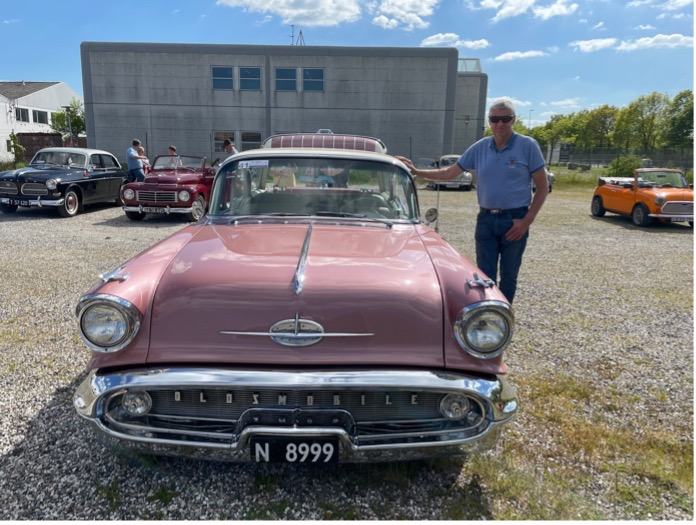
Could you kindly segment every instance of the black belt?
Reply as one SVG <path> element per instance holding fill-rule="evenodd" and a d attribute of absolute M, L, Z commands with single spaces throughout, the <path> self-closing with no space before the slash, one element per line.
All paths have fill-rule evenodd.
<path fill-rule="evenodd" d="M 496 215 L 501 214 L 528 210 L 527 206 L 522 207 L 509 209 L 491 209 L 480 207 L 480 213 L 485 214 L 491 214 Z"/>

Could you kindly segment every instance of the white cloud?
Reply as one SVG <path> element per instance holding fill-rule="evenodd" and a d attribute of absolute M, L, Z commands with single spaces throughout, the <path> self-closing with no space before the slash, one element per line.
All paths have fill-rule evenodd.
<path fill-rule="evenodd" d="M 577 98 L 569 98 L 565 99 L 556 101 L 552 101 L 548 104 L 555 107 L 572 108 L 580 108 L 580 100 Z"/>
<path fill-rule="evenodd" d="M 654 26 L 647 24 L 642 24 L 638 26 L 637 25 L 636 29 L 641 30 L 651 30 L 655 29 Z"/>
<path fill-rule="evenodd" d="M 596 39 L 581 41 L 572 41 L 569 45 L 579 51 L 588 53 L 614 47 L 618 41 L 616 38 L 608 38 L 604 39 Z"/>
<path fill-rule="evenodd" d="M 604 29 L 604 22 L 600 22 L 591 28 L 594 30 L 599 30 Z"/>
<path fill-rule="evenodd" d="M 693 37 L 679 34 L 666 35 L 661 34 L 651 37 L 640 38 L 634 41 L 622 41 L 617 48 L 620 51 L 631 51 L 649 48 L 666 48 L 689 47 L 693 47 Z"/>
<path fill-rule="evenodd" d="M 394 28 L 398 27 L 408 31 L 427 28 L 430 24 L 426 19 L 432 16 L 435 8 L 441 0 L 381 0 L 378 2 L 368 2 L 366 6 L 369 11 L 378 15 L 372 20 L 376 25 L 380 25 L 383 20 L 389 20 L 389 28 Z"/>
<path fill-rule="evenodd" d="M 566 16 L 576 12 L 579 6 L 575 3 L 569 5 L 566 0 L 556 0 L 554 3 L 548 6 L 538 7 L 534 7 L 533 10 L 535 17 L 543 20 L 547 20 L 556 16 Z"/>
<path fill-rule="evenodd" d="M 544 52 L 540 51 L 528 51 L 524 52 L 517 51 L 513 52 L 509 52 L 499 55 L 492 60 L 495 62 L 499 62 L 512 61 L 531 58 L 535 58 L 544 56 L 548 56 L 548 54 Z"/>
<path fill-rule="evenodd" d="M 473 41 L 471 40 L 461 40 L 457 34 L 453 33 L 439 33 L 426 38 L 419 44 L 423 47 L 454 47 L 466 49 L 483 49 L 488 47 L 491 45 L 487 40 L 483 39 Z"/>
<path fill-rule="evenodd" d="M 338 3 L 334 0 L 274 0 L 270 2 L 266 0 L 217 0 L 217 5 L 234 8 L 241 8 L 246 11 L 272 15 L 280 18 L 283 24 L 297 24 L 310 27 L 331 27 L 360 20 L 361 14 L 361 0 L 342 0 Z"/>
<path fill-rule="evenodd" d="M 496 6 L 497 12 L 492 19 L 493 23 L 505 19 L 521 15 L 527 12 L 535 4 L 535 0 L 506 0 L 501 3 L 495 2 L 499 5 Z"/>
<path fill-rule="evenodd" d="M 3 19 L 2 22 L 4 24 L 10 24 L 19 23 L 19 20 L 17 19 Z"/>

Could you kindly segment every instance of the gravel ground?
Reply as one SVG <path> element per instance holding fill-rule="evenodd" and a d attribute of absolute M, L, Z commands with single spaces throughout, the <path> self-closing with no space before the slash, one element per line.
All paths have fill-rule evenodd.
<path fill-rule="evenodd" d="M 51 210 L 20 210 L 14 215 L 0 215 L 0 280 L 0 519 L 81 519 L 491 519 L 501 515 L 501 509 L 521 502 L 504 501 L 467 470 L 464 460 L 443 464 L 343 465 L 334 468 L 234 465 L 165 458 L 134 460 L 103 449 L 76 414 L 71 405 L 72 393 L 84 376 L 89 354 L 77 335 L 74 308 L 80 296 L 105 272 L 186 224 L 179 218 L 149 218 L 139 224 L 128 221 L 118 207 L 89 207 L 87 212 L 71 219 L 58 219 Z M 680 224 L 662 224 L 646 229 L 633 228 L 630 220 L 612 216 L 594 220 L 589 214 L 591 190 L 554 190 L 533 228 L 516 295 L 516 333 L 507 358 L 512 380 L 526 386 L 541 379 L 552 384 L 557 376 L 582 380 L 616 398 L 615 410 L 602 416 L 612 427 L 640 435 L 648 428 L 693 444 L 693 230 Z M 567 489 L 594 503 L 593 513 L 604 519 L 693 519 L 693 490 L 656 486 L 648 479 L 630 479 L 636 488 L 627 505 L 618 505 L 606 495 L 615 470 L 592 471 L 592 482 Z M 587 468 L 587 463 L 559 443 L 553 420 L 525 410 L 526 388 L 520 388 L 521 410 L 505 439 L 533 450 L 540 462 L 526 466 L 532 477 L 542 468 L 561 478 L 566 471 Z M 473 226 L 475 218 L 475 192 L 441 192 L 439 232 L 462 251 L 473 257 Z M 422 210 L 435 203 L 436 192 L 421 192 Z M 639 510 L 646 493 L 650 493 L 650 512 L 646 515 Z M 547 519 L 577 519 L 553 509 Z M 501 447 L 488 453 L 491 460 L 500 462 Z"/>

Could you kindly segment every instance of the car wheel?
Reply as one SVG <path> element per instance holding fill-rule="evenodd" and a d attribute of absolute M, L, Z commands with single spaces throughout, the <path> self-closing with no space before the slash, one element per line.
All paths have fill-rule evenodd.
<path fill-rule="evenodd" d="M 68 190 L 64 196 L 63 204 L 58 207 L 58 212 L 61 217 L 71 217 L 76 216 L 78 212 L 80 207 L 80 199 L 78 193 L 74 190 Z"/>
<path fill-rule="evenodd" d="M 145 213 L 126 211 L 125 213 L 128 219 L 135 221 L 139 221 L 145 218 Z"/>
<path fill-rule="evenodd" d="M 187 214 L 186 217 L 189 222 L 195 222 L 201 219 L 205 215 L 206 207 L 205 198 L 200 194 L 196 199 L 192 205 L 192 209 L 191 213 Z"/>
<path fill-rule="evenodd" d="M 606 211 L 604 207 L 602 201 L 600 197 L 597 196 L 593 198 L 591 206 L 591 212 L 593 216 L 598 217 L 602 217 L 605 215 Z"/>
<path fill-rule="evenodd" d="M 1 211 L 8 214 L 13 213 L 17 210 L 18 206 L 14 205 L 4 204 L 0 204 L 0 211 Z"/>
<path fill-rule="evenodd" d="M 472 186 L 466 186 L 465 188 L 464 186 L 464 191 L 468 191 L 467 192 L 472 190 Z"/>
<path fill-rule="evenodd" d="M 634 208 L 632 212 L 632 218 L 634 225 L 643 227 L 652 224 L 652 218 L 648 214 L 648 210 L 645 205 L 641 204 L 637 204 Z"/>

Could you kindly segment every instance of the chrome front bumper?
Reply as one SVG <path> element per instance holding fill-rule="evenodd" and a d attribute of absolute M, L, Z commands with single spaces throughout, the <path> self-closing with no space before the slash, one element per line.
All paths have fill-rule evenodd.
<path fill-rule="evenodd" d="M 19 199 L 15 198 L 8 198 L 2 197 L 0 199 L 0 203 L 5 204 L 11 205 L 13 201 L 26 201 L 28 206 L 37 207 L 53 207 L 62 206 L 64 202 L 64 198 L 54 199 L 55 200 L 37 199 L 27 199 L 23 198 Z"/>
<path fill-rule="evenodd" d="M 172 214 L 188 214 L 192 213 L 192 207 L 184 208 L 179 207 L 161 206 L 144 206 L 140 205 L 136 206 L 128 206 L 124 205 L 123 208 L 124 211 L 140 213 L 157 213 L 169 215 Z"/>
<path fill-rule="evenodd" d="M 253 436 L 318 437 L 335 436 L 341 447 L 340 462 L 388 461 L 427 458 L 488 449 L 494 445 L 502 426 L 512 418 L 517 410 L 516 391 L 501 377 L 486 379 L 460 374 L 420 371 L 260 371 L 171 368 L 101 374 L 92 370 L 75 392 L 73 402 L 78 414 L 92 423 L 100 438 L 117 447 L 152 454 L 170 455 L 235 462 L 251 462 L 249 443 Z M 227 434 L 210 434 L 210 439 L 203 433 L 188 432 L 189 438 L 178 436 L 178 432 L 115 422 L 105 411 L 108 400 L 126 390 L 168 391 L 173 388 L 184 390 L 276 389 L 281 390 L 310 389 L 314 392 L 367 392 L 385 391 L 430 392 L 460 392 L 476 398 L 484 409 L 485 417 L 472 436 L 458 430 L 444 430 L 394 433 L 370 443 L 341 425 L 304 426 L 295 424 L 283 426 L 269 425 L 257 418 L 254 410 L 249 410 L 233 424 L 235 430 Z M 290 407 L 287 413 L 298 415 L 302 410 Z"/>

